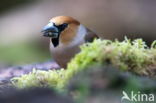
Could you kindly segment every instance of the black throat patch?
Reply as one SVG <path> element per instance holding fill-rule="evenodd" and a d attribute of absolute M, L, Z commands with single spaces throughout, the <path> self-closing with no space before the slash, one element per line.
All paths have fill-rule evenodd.
<path fill-rule="evenodd" d="M 55 26 L 55 28 L 56 26 L 59 31 L 58 37 L 56 38 L 52 38 L 51 40 L 54 47 L 57 47 L 59 44 L 59 37 L 62 31 L 66 28 L 67 28 L 68 24 L 66 23 L 59 25 L 58 26 L 54 24 Z"/>
<path fill-rule="evenodd" d="M 51 41 L 54 47 L 57 47 L 59 44 L 59 37 L 57 38 L 51 38 Z"/>

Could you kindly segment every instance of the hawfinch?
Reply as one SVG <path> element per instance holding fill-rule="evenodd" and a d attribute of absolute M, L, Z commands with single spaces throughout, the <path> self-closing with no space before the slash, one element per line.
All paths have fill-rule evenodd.
<path fill-rule="evenodd" d="M 50 51 L 54 59 L 58 64 L 61 67 L 66 68 L 67 64 L 71 59 L 73 57 L 77 54 L 80 50 L 79 46 L 84 43 L 87 42 L 92 42 L 94 38 L 98 38 L 98 36 L 93 32 L 84 26 L 85 25 L 80 24 L 80 22 L 75 19 L 71 17 L 65 16 L 58 16 L 53 18 L 49 21 L 48 25 L 45 26 L 42 31 L 43 32 L 43 36 L 51 38 L 50 39 Z"/>

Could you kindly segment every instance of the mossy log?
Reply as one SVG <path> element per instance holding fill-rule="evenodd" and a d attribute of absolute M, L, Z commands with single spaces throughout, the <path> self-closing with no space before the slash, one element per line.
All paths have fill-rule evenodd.
<path fill-rule="evenodd" d="M 20 77 L 13 77 L 12 82 L 16 87 L 21 88 L 25 88 L 34 86 L 38 86 L 43 87 L 48 86 L 60 89 L 64 88 L 68 83 L 69 80 L 72 79 L 75 74 L 88 68 L 94 66 L 102 66 L 104 67 L 110 65 L 115 67 L 122 71 L 127 71 L 131 72 L 140 76 L 146 76 L 155 78 L 156 76 L 156 40 L 152 43 L 151 47 L 148 47 L 142 39 L 137 39 L 132 41 L 126 38 L 125 39 L 125 40 L 121 42 L 117 40 L 113 41 L 107 40 L 102 40 L 98 39 L 91 43 L 87 43 L 81 46 L 81 52 L 74 57 L 68 65 L 66 69 L 54 70 L 47 71 L 37 70 L 34 69 L 31 73 L 24 75 Z"/>

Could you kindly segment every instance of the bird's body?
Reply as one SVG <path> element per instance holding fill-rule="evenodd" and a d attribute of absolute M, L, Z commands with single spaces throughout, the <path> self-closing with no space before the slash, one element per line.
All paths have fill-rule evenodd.
<path fill-rule="evenodd" d="M 65 68 L 67 65 L 67 64 L 71 59 L 71 58 L 75 56 L 75 54 L 79 52 L 80 50 L 79 45 L 77 45 L 70 47 L 62 47 L 58 48 L 60 47 L 54 48 L 51 42 L 50 44 L 50 48 L 51 54 L 55 60 L 59 65 L 60 66 Z"/>
<path fill-rule="evenodd" d="M 84 26 L 81 24 L 76 20 L 71 17 L 65 16 L 59 16 L 51 19 L 49 25 L 48 23 L 48 28 L 47 25 L 44 29 L 44 35 L 50 37 L 50 51 L 54 59 L 61 67 L 66 68 L 67 64 L 80 50 L 79 46 L 85 43 L 85 42 L 89 42 L 93 41 L 94 38 L 98 38 L 98 37 L 95 33 L 88 29 Z"/>

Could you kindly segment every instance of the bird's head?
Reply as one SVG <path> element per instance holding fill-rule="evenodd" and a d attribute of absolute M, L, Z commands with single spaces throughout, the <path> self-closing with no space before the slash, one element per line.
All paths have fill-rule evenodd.
<path fill-rule="evenodd" d="M 78 30 L 78 28 L 80 24 L 78 21 L 71 17 L 65 16 L 58 16 L 53 18 L 49 21 L 48 25 L 45 26 L 42 31 L 44 36 L 46 37 L 50 37 L 55 48 L 56 47 L 60 44 L 58 43 L 61 43 L 65 45 L 71 42 L 76 35 Z"/>

